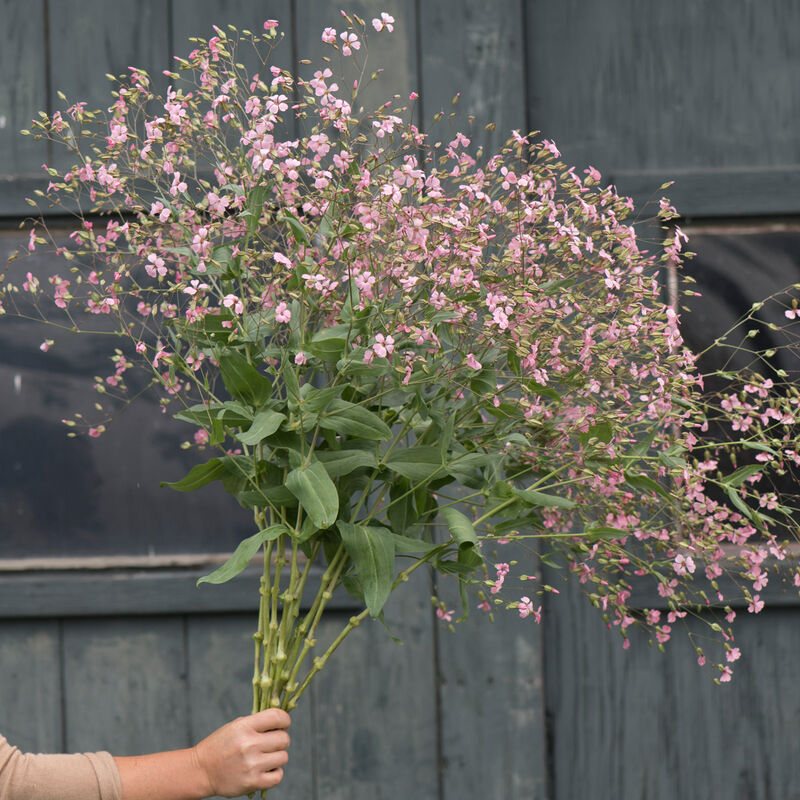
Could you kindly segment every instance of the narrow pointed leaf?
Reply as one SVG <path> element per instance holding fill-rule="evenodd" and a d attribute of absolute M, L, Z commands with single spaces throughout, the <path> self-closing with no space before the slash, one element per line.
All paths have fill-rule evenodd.
<path fill-rule="evenodd" d="M 336 521 L 339 508 L 338 494 L 335 486 L 322 463 L 316 461 L 305 467 L 293 469 L 287 476 L 285 485 L 300 502 L 308 515 L 319 529 L 330 528 Z"/>
<path fill-rule="evenodd" d="M 252 424 L 246 432 L 238 434 L 236 438 L 244 444 L 251 446 L 257 444 L 275 432 L 286 419 L 285 415 L 272 410 L 265 410 L 257 413 Z"/>
<path fill-rule="evenodd" d="M 440 452 L 438 447 L 418 446 L 394 451 L 385 463 L 389 469 L 409 479 L 415 483 L 426 480 L 436 475 L 445 475 Z"/>
<path fill-rule="evenodd" d="M 183 479 L 173 482 L 162 481 L 159 486 L 163 487 L 166 486 L 180 492 L 186 492 L 193 491 L 213 481 L 222 479 L 227 474 L 227 470 L 226 466 L 222 460 L 218 458 L 212 458 L 207 462 L 193 467 L 190 471 Z"/>
<path fill-rule="evenodd" d="M 375 526 L 363 526 L 353 524 L 340 520 L 337 524 L 344 546 L 353 563 L 367 608 L 372 617 L 378 617 L 391 591 L 394 574 L 394 559 L 395 553 L 393 535 L 388 529 Z"/>
<path fill-rule="evenodd" d="M 441 513 L 444 518 L 452 536 L 458 544 L 460 549 L 472 547 L 478 544 L 478 540 L 472 522 L 465 515 L 456 509 L 448 507 L 441 509 Z"/>
<path fill-rule="evenodd" d="M 264 543 L 275 539 L 280 535 L 289 533 L 289 529 L 280 523 L 269 527 L 242 541 L 228 560 L 216 570 L 198 580 L 196 584 L 206 583 L 219 584 L 227 582 L 244 570 Z"/>
<path fill-rule="evenodd" d="M 262 374 L 239 353 L 232 350 L 226 350 L 219 358 L 220 373 L 227 391 L 236 399 L 246 404 L 258 407 L 264 405 L 270 398 L 272 391 L 272 383 L 266 376 Z"/>
<path fill-rule="evenodd" d="M 541 507 L 555 507 L 571 509 L 575 507 L 576 503 L 568 498 L 549 494 L 530 489 L 522 489 L 512 488 L 513 494 L 523 500 L 526 504 Z"/>
<path fill-rule="evenodd" d="M 378 415 L 361 406 L 339 399 L 332 401 L 320 416 L 318 423 L 320 427 L 337 433 L 374 441 L 383 441 L 391 438 L 391 430 Z"/>

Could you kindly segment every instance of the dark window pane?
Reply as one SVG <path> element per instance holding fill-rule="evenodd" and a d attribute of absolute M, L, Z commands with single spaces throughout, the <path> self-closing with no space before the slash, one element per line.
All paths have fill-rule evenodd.
<path fill-rule="evenodd" d="M 183 495 L 158 485 L 160 481 L 180 479 L 195 464 L 215 454 L 180 450 L 180 441 L 191 438 L 194 429 L 161 413 L 156 397 L 146 393 L 117 415 L 102 438 L 69 438 L 61 419 L 80 411 L 90 412 L 99 397 L 93 388 L 93 377 L 114 374 L 108 353 L 116 344 L 111 338 L 46 332 L 41 324 L 4 317 L 0 319 L 0 558 L 81 555 L 200 553 L 229 551 L 252 530 L 252 514 L 239 506 L 217 484 Z M 47 290 L 46 273 L 56 271 L 68 273 L 62 260 L 39 254 L 19 266 L 14 262 L 15 275 L 34 270 Z M 21 241 L 17 233 L 2 236 L 3 260 Z M 46 336 L 56 339 L 55 346 L 46 355 L 38 347 Z M 130 372 L 131 396 L 137 393 L 136 377 Z"/>

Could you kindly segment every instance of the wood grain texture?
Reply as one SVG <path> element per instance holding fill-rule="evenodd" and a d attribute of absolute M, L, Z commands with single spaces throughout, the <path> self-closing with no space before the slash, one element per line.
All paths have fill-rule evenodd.
<path fill-rule="evenodd" d="M 65 748 L 69 751 L 106 749 L 117 755 L 133 755 L 190 745 L 184 622 L 179 616 L 155 619 L 87 619 L 64 622 L 63 658 L 66 728 Z"/>
<path fill-rule="evenodd" d="M 147 70 L 151 76 L 151 88 L 159 93 L 167 86 L 162 71 L 171 66 L 168 51 L 168 2 L 109 3 L 104 0 L 60 0 L 49 4 L 51 85 L 54 91 L 62 90 L 71 102 L 86 100 L 88 108 L 105 110 L 111 103 L 111 84 L 104 74 L 127 75 L 129 65 Z M 69 166 L 72 157 L 60 151 L 53 155 L 53 163 L 58 166 Z"/>
<path fill-rule="evenodd" d="M 44 141 L 37 142 L 31 137 L 22 137 L 19 132 L 30 127 L 30 123 L 40 110 L 46 110 L 47 101 L 44 8 L 44 0 L 33 0 L 27 3 L 20 3 L 13 0 L 1 0 L 0 5 L 0 18 L 3 22 L 3 45 L 0 49 L 0 73 L 3 77 L 0 83 L 0 178 L 18 180 L 21 176 L 39 174 L 41 164 L 47 160 L 47 147 Z M 24 195 L 15 191 L 11 190 L 14 197 L 13 207 L 23 216 L 29 207 L 24 202 Z"/>
<path fill-rule="evenodd" d="M 715 672 L 698 667 L 684 632 L 677 624 L 665 654 L 647 646 L 642 636 L 633 636 L 630 650 L 623 651 L 619 635 L 606 629 L 598 613 L 573 589 L 565 589 L 548 603 L 545 625 L 545 671 L 547 682 L 547 711 L 551 726 L 554 800 L 588 796 L 671 800 L 675 798 L 728 798 L 760 800 L 800 797 L 800 764 L 797 759 L 800 736 L 796 721 L 800 709 L 795 668 L 800 651 L 800 630 L 796 624 L 796 611 L 776 609 L 739 620 L 736 644 L 741 647 L 743 656 L 734 666 L 733 682 L 719 687 L 712 682 Z M 695 622 L 691 628 L 702 637 L 704 624 Z"/>
<path fill-rule="evenodd" d="M 800 110 L 800 88 L 796 79 L 800 65 L 800 53 L 794 34 L 800 24 L 800 6 L 773 0 L 735 0 L 725 4 L 724 14 L 712 3 L 681 0 L 668 4 L 643 4 L 630 0 L 588 4 L 575 0 L 544 0 L 528 4 L 528 99 L 530 124 L 555 140 L 568 162 L 581 166 L 591 163 L 604 172 L 659 170 L 670 173 L 676 170 L 797 167 L 800 162 L 800 144 L 792 128 Z M 713 174 L 704 182 L 713 184 Z"/>
<path fill-rule="evenodd" d="M 253 653 L 252 634 L 256 626 L 256 616 L 247 614 L 227 615 L 195 615 L 188 620 L 188 682 L 190 725 L 190 741 L 197 741 L 221 725 L 238 716 L 250 713 L 252 701 L 250 685 L 253 669 Z M 309 695 L 292 713 L 290 758 L 280 790 L 276 793 L 283 797 L 311 798 L 313 767 L 311 763 L 312 745 L 311 704 Z"/>
<path fill-rule="evenodd" d="M 402 646 L 394 644 L 380 622 L 367 620 L 343 642 L 314 684 L 315 745 L 319 800 L 394 800 L 405 797 L 425 799 L 437 797 L 436 728 L 432 635 L 427 577 L 419 571 L 391 597 L 385 610 L 386 620 L 393 634 L 404 642 Z M 347 616 L 336 614 L 323 621 L 317 649 L 322 653 L 326 645 L 346 623 Z"/>
<path fill-rule="evenodd" d="M 463 798 L 492 798 L 496 800 L 540 799 L 545 797 L 546 773 L 541 629 L 530 619 L 523 621 L 512 611 L 497 610 L 494 623 L 483 612 L 475 611 L 466 622 L 456 624 L 454 635 L 442 628 L 439 637 L 439 655 L 443 789 L 443 800 L 459 800 Z"/>
<path fill-rule="evenodd" d="M 309 79 L 320 66 L 322 56 L 331 57 L 334 73 L 345 66 L 345 80 L 339 80 L 340 96 L 347 98 L 353 80 L 360 76 L 366 57 L 366 65 L 359 95 L 360 99 L 354 110 L 361 106 L 367 111 L 373 110 L 397 94 L 399 106 L 407 106 L 410 92 L 418 89 L 415 3 L 411 0 L 360 0 L 346 5 L 346 10 L 360 16 L 367 24 L 367 45 L 355 52 L 353 57 L 343 58 L 320 38 L 323 29 L 329 26 L 341 31 L 346 25 L 340 14 L 341 3 L 331 0 L 300 0 L 295 4 L 297 58 L 312 60 L 312 65 L 298 65 L 298 74 Z M 371 25 L 371 19 L 380 16 L 381 11 L 390 13 L 396 20 L 393 33 L 376 32 Z M 384 70 L 374 83 L 368 81 L 371 73 L 377 70 Z"/>
<path fill-rule="evenodd" d="M 0 621 L 0 731 L 13 744 L 27 752 L 59 752 L 63 746 L 62 739 L 61 688 L 59 650 L 59 624 L 51 620 L 27 623 Z"/>
<path fill-rule="evenodd" d="M 485 154 L 490 155 L 500 149 L 514 128 L 525 132 L 525 75 L 523 14 L 521 0 L 503 0 L 498 4 L 485 3 L 481 0 L 448 0 L 421 4 L 419 25 L 422 73 L 420 80 L 425 130 L 433 140 L 449 141 L 457 131 L 464 131 L 472 140 L 471 153 L 483 146 Z M 445 112 L 442 121 L 434 125 L 433 118 L 440 111 Z M 485 125 L 495 123 L 495 131 L 487 131 Z M 457 93 L 461 93 L 457 105 L 451 103 Z M 453 120 L 447 119 L 452 111 L 457 115 Z"/>

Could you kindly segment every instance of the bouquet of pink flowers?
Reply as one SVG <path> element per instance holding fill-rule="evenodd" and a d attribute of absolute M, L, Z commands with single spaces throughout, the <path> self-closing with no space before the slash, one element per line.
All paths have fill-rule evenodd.
<path fill-rule="evenodd" d="M 659 271 L 680 261 L 684 235 L 674 226 L 658 257 L 640 251 L 631 221 L 632 203 L 602 184 L 597 170 L 568 168 L 553 142 L 514 132 L 501 152 L 477 161 L 464 134 L 455 134 L 437 156 L 409 115 L 416 96 L 357 113 L 360 82 L 344 91 L 326 62 L 306 80 L 280 67 L 277 22 L 268 21 L 260 35 L 219 30 L 179 62 L 165 97 L 156 96 L 141 69 L 119 80 L 108 115 L 78 104 L 35 122 L 30 134 L 66 145 L 76 161 L 65 173 L 50 169 L 51 185 L 36 201 L 78 212 L 78 222 L 66 246 L 52 240 L 42 218 L 30 226 L 30 249 L 55 246 L 68 267 L 47 284 L 11 264 L 0 295 L 4 311 L 75 329 L 75 311 L 118 333 L 104 398 L 124 391 L 128 369 L 147 369 L 163 403 L 206 459 L 170 487 L 189 492 L 219 480 L 237 503 L 253 511 L 254 532 L 206 582 L 231 580 L 261 551 L 263 567 L 255 647 L 254 708 L 292 707 L 344 637 L 368 615 L 380 618 L 385 601 L 420 566 L 429 565 L 459 582 L 464 613 L 504 607 L 538 621 L 541 611 L 536 559 L 566 564 L 606 619 L 625 636 L 633 624 L 646 627 L 661 645 L 677 620 L 700 609 L 718 610 L 705 618 L 721 648 L 710 659 L 729 680 L 734 613 L 716 580 L 725 572 L 758 613 L 767 557 L 783 559 L 792 522 L 790 499 L 771 491 L 771 478 L 800 464 L 796 430 L 798 392 L 777 375 L 726 373 L 723 394 L 707 395 L 693 355 L 683 348 L 676 312 L 662 301 Z M 326 606 L 341 585 L 364 605 L 323 653 L 315 653 L 315 635 Z M 368 25 L 345 14 L 345 30 L 322 33 L 334 56 L 363 65 Z M 633 610 L 633 580 L 651 581 L 671 611 Z M 528 565 L 490 558 L 493 548 L 536 540 Z M 264 69 L 249 75 L 236 60 L 242 46 L 257 48 Z M 315 596 L 304 597 L 309 572 L 319 564 L 323 575 Z M 389 35 L 394 20 L 384 13 L 370 35 Z M 658 214 L 665 225 L 677 215 L 664 200 Z M 90 436 L 104 432 L 102 418 L 88 427 Z M 728 433 L 711 440 L 709 422 Z"/>

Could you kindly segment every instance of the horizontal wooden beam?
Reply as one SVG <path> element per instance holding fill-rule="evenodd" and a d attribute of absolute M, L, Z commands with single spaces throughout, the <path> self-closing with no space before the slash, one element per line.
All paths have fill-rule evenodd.
<path fill-rule="evenodd" d="M 198 579 L 209 572 L 208 568 L 193 567 L 149 569 L 88 569 L 44 570 L 0 573 L 0 619 L 102 616 L 119 615 L 128 616 L 192 613 L 255 612 L 258 608 L 260 567 L 253 564 L 231 581 L 222 585 L 197 584 Z M 359 602 L 341 589 L 335 593 L 329 606 L 342 610 L 360 610 Z M 322 572 L 321 568 L 313 568 L 309 576 L 305 594 L 306 598 L 314 597 L 319 587 Z"/>

